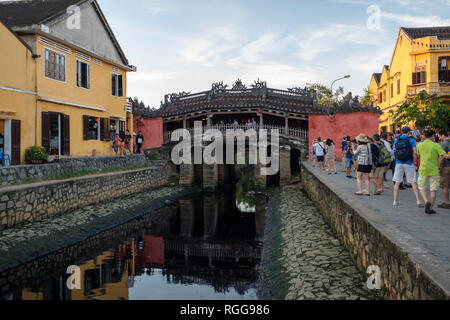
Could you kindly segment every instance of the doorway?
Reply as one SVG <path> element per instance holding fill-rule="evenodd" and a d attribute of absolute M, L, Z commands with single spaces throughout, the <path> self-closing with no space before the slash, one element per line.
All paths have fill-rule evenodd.
<path fill-rule="evenodd" d="M 49 155 L 54 156 L 66 156 L 70 155 L 70 137 L 69 120 L 69 116 L 61 113 L 51 112 L 42 113 L 42 145 L 46 150 Z"/>
<path fill-rule="evenodd" d="M 49 115 L 49 121 L 50 131 L 49 135 L 50 139 L 49 150 L 49 155 L 53 155 L 60 156 L 61 154 L 61 118 L 61 114 L 52 113 L 50 114 Z"/>
<path fill-rule="evenodd" d="M 21 124 L 20 120 L 0 119 L 0 150 L 4 155 L 8 155 L 11 160 L 11 165 L 20 165 L 21 159 L 20 148 L 21 150 Z M 1 165 L 1 159 L 0 161 L 0 167 Z M 6 165 L 9 165 L 8 161 Z"/>

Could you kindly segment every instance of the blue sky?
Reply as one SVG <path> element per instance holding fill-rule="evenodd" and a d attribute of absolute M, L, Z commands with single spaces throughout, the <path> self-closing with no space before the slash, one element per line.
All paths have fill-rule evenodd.
<path fill-rule="evenodd" d="M 317 0 L 313 1 L 283 0 L 274 1 L 266 0 L 129 0 L 125 1 L 109 0 L 98 0 L 112 28 L 131 64 L 136 65 L 139 71 L 129 74 L 128 96 L 137 96 L 148 105 L 157 107 L 165 94 L 183 91 L 194 92 L 208 90 L 213 82 L 222 81 L 230 85 L 239 77 L 248 85 L 258 78 L 268 82 L 268 86 L 283 89 L 295 86 L 303 86 L 309 82 L 319 82 L 329 86 L 333 80 L 347 74 L 353 77 L 349 80 L 342 80 L 339 84 L 355 95 L 360 94 L 368 86 L 372 72 L 381 72 L 383 64 L 389 64 L 400 26 L 408 27 L 450 25 L 450 0 L 386 0 L 378 1 L 356 0 Z M 381 18 L 378 29 L 368 28 L 367 23 L 369 16 L 367 10 L 372 4 L 380 8 Z"/>

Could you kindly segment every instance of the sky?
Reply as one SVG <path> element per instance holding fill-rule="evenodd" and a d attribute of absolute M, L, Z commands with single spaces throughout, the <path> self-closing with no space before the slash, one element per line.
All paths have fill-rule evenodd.
<path fill-rule="evenodd" d="M 348 74 L 352 78 L 339 81 L 336 85 L 343 86 L 346 92 L 351 91 L 354 95 L 363 95 L 363 90 L 368 87 L 373 72 L 381 72 L 383 65 L 389 64 L 400 27 L 450 26 L 450 0 L 288 0 L 129 0 L 125 1 L 109 0 L 97 0 L 131 65 L 137 66 L 137 72 L 128 74 L 127 95 L 138 98 L 151 107 L 158 107 L 165 94 L 183 92 L 197 92 L 209 90 L 212 83 L 222 81 L 231 86 L 239 77 L 248 86 L 258 79 L 267 82 L 269 87 L 280 89 L 303 86 L 309 83 L 319 83 L 329 86 L 336 79 Z"/>

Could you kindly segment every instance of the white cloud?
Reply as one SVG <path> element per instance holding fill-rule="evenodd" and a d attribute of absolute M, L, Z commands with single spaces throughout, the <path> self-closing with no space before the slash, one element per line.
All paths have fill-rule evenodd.
<path fill-rule="evenodd" d="M 364 46 L 368 47 L 373 46 L 377 46 L 377 40 L 384 37 L 384 34 L 382 30 L 378 31 L 369 30 L 365 25 L 360 25 L 332 24 L 324 28 L 304 33 L 299 36 L 300 40 L 298 46 L 298 56 L 303 59 L 308 60 L 313 60 L 323 53 L 335 51 L 340 48 L 344 49 L 351 45 Z"/>
<path fill-rule="evenodd" d="M 421 27 L 444 26 L 450 26 L 450 19 L 444 19 L 437 16 L 415 16 L 407 14 L 398 14 L 387 12 L 381 12 L 381 18 L 394 21 L 403 26 L 412 27 Z"/>

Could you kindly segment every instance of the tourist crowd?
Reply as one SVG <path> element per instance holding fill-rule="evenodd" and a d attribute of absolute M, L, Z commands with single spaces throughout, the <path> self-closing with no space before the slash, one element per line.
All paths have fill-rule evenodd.
<path fill-rule="evenodd" d="M 141 153 L 144 137 L 140 130 L 136 136 L 135 132 L 132 137 L 129 130 L 126 130 L 125 135 L 121 138 L 119 133 L 114 134 L 111 138 L 112 142 L 112 148 L 114 149 L 116 156 L 121 155 L 128 155 L 133 153 L 137 154 Z M 133 152 L 131 149 L 131 141 L 133 141 Z"/>
<path fill-rule="evenodd" d="M 354 195 L 361 196 L 371 196 L 371 190 L 376 195 L 381 195 L 388 187 L 384 185 L 387 181 L 387 174 L 391 169 L 394 186 L 393 197 L 393 206 L 399 206 L 399 190 L 412 189 L 419 207 L 424 207 L 427 214 L 436 214 L 434 208 L 438 189 L 442 189 L 445 201 L 437 207 L 450 210 L 449 194 L 450 182 L 450 139 L 448 131 L 444 130 L 437 131 L 429 128 L 422 131 L 417 130 L 412 131 L 409 127 L 405 127 L 395 134 L 389 133 L 376 134 L 372 136 L 361 134 L 353 139 L 348 136 L 343 138 L 341 146 L 346 175 L 346 179 L 354 179 L 352 172 L 354 168 L 356 176 L 358 190 Z M 332 139 L 323 141 L 320 137 L 313 141 L 311 152 L 314 167 L 318 166 L 319 170 L 327 170 L 330 175 L 337 174 L 335 154 L 336 145 Z M 431 190 L 429 195 L 427 189 Z"/>

